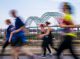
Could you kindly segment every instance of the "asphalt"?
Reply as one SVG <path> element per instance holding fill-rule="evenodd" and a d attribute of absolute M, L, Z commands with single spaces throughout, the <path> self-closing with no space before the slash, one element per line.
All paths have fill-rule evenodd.
<path fill-rule="evenodd" d="M 44 58 L 40 55 L 38 55 L 33 59 L 56 59 L 56 56 L 55 55 L 51 56 L 48 55 Z M 62 59 L 75 59 L 71 56 L 62 56 Z M 1 59 L 11 59 L 13 58 L 10 56 L 3 56 L 3 58 L 2 57 L 1 55 L 0 58 Z M 19 59 L 29 59 L 28 56 L 19 56 Z M 79 58 L 80 59 L 80 56 L 78 56 Z"/>

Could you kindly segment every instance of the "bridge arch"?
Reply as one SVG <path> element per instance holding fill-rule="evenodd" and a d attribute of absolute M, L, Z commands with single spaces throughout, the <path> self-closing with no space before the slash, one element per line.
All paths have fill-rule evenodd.
<path fill-rule="evenodd" d="M 41 23 L 44 23 L 52 17 L 55 19 L 61 18 L 63 15 L 62 13 L 56 12 L 48 12 L 44 13 L 41 17 L 35 16 L 30 16 L 28 19 L 27 17 L 26 24 L 30 25 L 32 22 L 33 20 L 36 24 L 37 25 Z"/>

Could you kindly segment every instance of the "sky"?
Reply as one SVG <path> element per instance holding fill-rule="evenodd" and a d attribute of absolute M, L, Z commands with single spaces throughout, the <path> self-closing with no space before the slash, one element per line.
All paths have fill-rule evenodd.
<path fill-rule="evenodd" d="M 22 19 L 23 18 L 25 22 L 27 18 L 31 16 L 38 16 L 39 17 L 46 12 L 53 12 L 57 11 L 60 12 L 60 7 L 61 3 L 66 1 L 67 2 L 71 3 L 74 7 L 75 12 L 73 16 L 73 20 L 75 24 L 80 24 L 80 20 L 79 22 L 80 18 L 80 0 L 1 0 L 0 3 L 0 28 L 4 28 L 8 27 L 6 26 L 4 21 L 7 19 L 11 19 L 11 20 L 14 25 L 14 20 L 13 19 L 10 15 L 10 10 L 14 9 L 18 11 L 19 17 L 20 15 Z M 52 17 L 49 21 L 52 22 L 52 26 L 53 25 L 58 23 L 56 22 L 54 18 L 54 21 Z M 36 26 L 34 22 L 31 22 L 33 23 L 29 26 Z"/>

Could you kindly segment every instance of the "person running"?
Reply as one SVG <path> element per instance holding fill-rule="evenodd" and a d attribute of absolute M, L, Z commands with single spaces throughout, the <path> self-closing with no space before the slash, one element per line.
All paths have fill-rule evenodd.
<path fill-rule="evenodd" d="M 12 47 L 13 55 L 13 59 L 19 59 L 18 55 L 19 57 L 19 54 L 20 50 L 21 51 L 30 57 L 28 58 L 30 59 L 34 59 L 34 54 L 29 51 L 30 50 L 24 49 L 23 49 L 26 43 L 26 39 L 27 41 L 25 34 L 24 33 L 25 25 L 22 20 L 18 15 L 17 17 L 17 11 L 15 10 L 11 10 L 11 14 L 13 18 L 14 16 L 15 20 L 15 31 L 12 31 L 10 35 L 9 42 L 13 41 L 12 42 Z M 16 39 L 15 40 L 11 40 L 11 39 L 14 34 L 15 34 Z"/>
<path fill-rule="evenodd" d="M 49 44 L 49 34 L 50 33 L 46 34 L 48 30 L 49 29 L 45 29 L 45 24 L 40 24 L 40 29 L 41 27 L 40 31 L 41 29 L 41 34 L 37 36 L 39 37 L 37 38 L 41 38 L 42 40 L 42 44 L 43 56 L 41 57 L 46 57 L 46 55 L 47 49 L 51 55 L 52 53 L 52 52 L 49 46 L 50 42 Z"/>
<path fill-rule="evenodd" d="M 10 19 L 7 19 L 5 22 L 7 26 L 8 24 L 8 28 L 7 28 L 4 33 L 4 37 L 3 44 L 1 52 L 2 54 L 5 50 L 5 49 L 9 44 L 8 39 L 9 41 L 10 34 L 14 29 L 14 27 L 11 23 Z"/>
<path fill-rule="evenodd" d="M 9 44 L 8 39 L 9 41 L 10 34 L 13 30 L 14 32 L 14 27 L 11 23 L 10 19 L 7 19 L 5 22 L 7 26 L 8 24 L 8 26 L 4 33 L 4 39 L 2 43 L 3 44 L 1 52 L 2 57 L 4 53 L 6 48 Z M 14 38 L 15 37 L 11 38 L 14 39 Z"/>
<path fill-rule="evenodd" d="M 50 31 L 50 32 L 48 36 L 49 36 L 49 44 L 52 49 L 56 49 L 54 50 L 57 51 L 57 48 L 55 48 L 53 42 L 55 39 L 54 35 L 52 33 L 52 28 L 48 25 L 50 25 L 50 22 L 47 21 L 46 23 L 45 21 L 46 27 L 47 30 L 49 27 Z"/>
<path fill-rule="evenodd" d="M 60 56 L 62 52 L 66 49 L 70 49 L 69 50 L 74 58 L 74 59 L 78 59 L 77 55 L 75 53 L 74 46 L 72 44 L 73 39 L 75 39 L 77 37 L 75 33 L 73 33 L 73 27 L 75 27 L 74 22 L 73 24 L 71 16 L 72 12 L 72 9 L 70 5 L 66 2 L 64 4 L 63 2 L 62 11 L 64 12 L 64 16 L 61 23 L 59 25 L 62 29 L 63 27 L 63 34 L 62 32 L 63 36 L 63 40 L 64 39 L 61 43 L 57 51 L 57 59 L 60 59 Z"/>

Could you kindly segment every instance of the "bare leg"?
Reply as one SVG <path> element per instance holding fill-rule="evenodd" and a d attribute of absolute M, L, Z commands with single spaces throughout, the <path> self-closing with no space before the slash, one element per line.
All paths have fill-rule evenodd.
<path fill-rule="evenodd" d="M 12 53 L 13 59 L 18 59 L 19 53 L 19 49 L 21 48 L 17 47 L 16 48 L 12 48 Z"/>
<path fill-rule="evenodd" d="M 29 49 L 25 49 L 23 46 L 21 49 L 21 51 L 24 53 L 28 56 L 29 56 L 29 59 L 34 59 L 34 55 L 35 56 Z"/>

